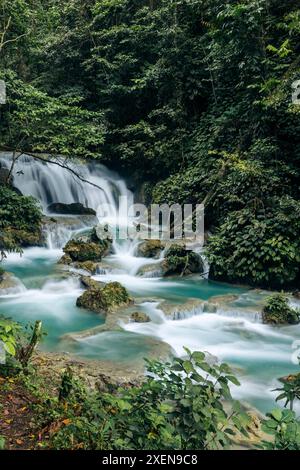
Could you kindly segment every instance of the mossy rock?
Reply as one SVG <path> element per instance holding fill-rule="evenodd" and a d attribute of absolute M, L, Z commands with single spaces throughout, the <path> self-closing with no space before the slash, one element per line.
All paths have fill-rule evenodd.
<path fill-rule="evenodd" d="M 22 230 L 16 229 L 9 227 L 1 231 L 1 237 L 0 244 L 5 245 L 3 246 L 10 247 L 19 246 L 24 248 L 29 247 L 37 246 L 41 246 L 45 245 L 45 238 L 44 238 L 41 230 L 36 230 L 31 232 L 26 230 Z"/>
<path fill-rule="evenodd" d="M 76 305 L 81 308 L 85 308 L 92 311 L 102 314 L 106 314 L 120 307 L 129 305 L 132 301 L 127 291 L 121 284 L 116 282 L 106 284 L 103 288 L 101 286 L 97 287 L 93 287 L 89 289 L 80 296 L 77 300 Z"/>
<path fill-rule="evenodd" d="M 78 262 L 74 263 L 74 266 L 76 269 L 80 269 L 88 272 L 92 274 L 96 274 L 98 267 L 98 263 L 91 261 L 87 261 L 83 262 Z"/>
<path fill-rule="evenodd" d="M 300 312 L 290 307 L 288 302 L 288 298 L 284 294 L 280 293 L 269 297 L 265 306 L 262 312 L 262 319 L 265 324 L 277 325 L 281 325 L 290 324 L 295 325 L 300 323 Z"/>
<path fill-rule="evenodd" d="M 100 282 L 95 280 L 88 276 L 82 276 L 80 279 L 81 282 L 84 288 L 89 289 L 100 289 L 105 287 L 105 283 Z"/>
<path fill-rule="evenodd" d="M 130 317 L 133 322 L 140 323 L 147 323 L 151 321 L 150 317 L 146 314 L 143 312 L 133 312 Z"/>
<path fill-rule="evenodd" d="M 136 254 L 138 257 L 151 258 L 159 258 L 160 255 L 164 247 L 163 246 L 160 240 L 145 240 L 137 247 Z"/>
<path fill-rule="evenodd" d="M 175 274 L 186 275 L 196 273 L 203 273 L 203 262 L 200 256 L 196 253 L 190 250 L 187 250 L 184 246 L 173 244 L 167 251 L 162 265 L 164 273 L 164 276 L 177 275 Z"/>
<path fill-rule="evenodd" d="M 68 255 L 66 254 L 62 256 L 58 262 L 58 264 L 69 265 L 72 263 L 72 258 Z"/>
<path fill-rule="evenodd" d="M 101 261 L 102 257 L 108 253 L 110 247 L 109 242 L 105 240 L 101 243 L 89 242 L 85 242 L 81 240 L 70 240 L 64 248 L 63 250 L 65 254 L 69 256 L 72 260 L 72 262 L 100 261 Z"/>

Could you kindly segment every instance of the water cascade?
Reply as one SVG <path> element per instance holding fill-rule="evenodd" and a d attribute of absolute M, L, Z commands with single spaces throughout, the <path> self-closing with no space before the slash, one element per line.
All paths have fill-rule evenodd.
<path fill-rule="evenodd" d="M 93 278 L 106 282 L 119 280 L 140 302 L 140 307 L 152 320 L 145 324 L 133 323 L 123 324 L 123 332 L 107 332 L 84 339 L 75 351 L 79 356 L 82 352 L 93 358 L 121 358 L 129 361 L 136 355 L 143 356 L 146 352 L 145 337 L 157 338 L 169 344 L 177 354 L 184 354 L 183 346 L 209 352 L 215 356 L 232 364 L 241 379 L 242 387 L 233 391 L 235 395 L 252 403 L 264 411 L 274 406 L 271 390 L 277 387 L 275 378 L 299 369 L 292 363 L 293 343 L 300 340 L 300 326 L 274 328 L 262 324 L 260 317 L 262 302 L 267 293 L 211 282 L 199 276 L 183 278 L 160 278 L 158 268 L 161 260 L 136 257 L 137 240 L 114 241 L 114 252 L 104 259 L 104 265 Z M 8 295 L 0 294 L 0 312 L 24 322 L 41 318 L 48 333 L 44 347 L 53 350 L 59 350 L 61 337 L 67 333 L 85 330 L 103 323 L 104 319 L 93 313 L 76 309 L 76 299 L 82 291 L 81 285 L 71 272 L 57 270 L 56 264 L 62 253 L 62 248 L 69 238 L 95 224 L 95 218 L 90 220 L 81 216 L 69 217 L 55 215 L 53 223 L 47 223 L 48 246 L 26 249 L 21 257 L 17 254 L 10 254 L 4 265 L 6 270 L 12 272 L 25 287 Z M 16 163 L 14 171 L 14 184 L 23 194 L 37 197 L 47 215 L 49 205 L 58 202 L 67 204 L 78 202 L 95 210 L 109 204 L 110 212 L 98 222 L 125 220 L 126 207 L 119 203 L 119 197 L 127 198 L 129 206 L 133 201 L 133 195 L 122 178 L 98 164 L 72 163 L 72 168 L 85 179 L 94 183 L 97 187 L 79 180 L 71 173 L 61 167 L 23 156 Z M 160 307 L 161 301 L 176 305 L 176 315 L 166 316 Z M 188 307 L 184 304 L 192 299 L 210 303 L 209 307 Z M 0 154 L 0 166 L 10 167 L 11 156 L 6 154 Z M 149 275 L 137 276 L 139 269 L 149 264 L 154 265 Z"/>

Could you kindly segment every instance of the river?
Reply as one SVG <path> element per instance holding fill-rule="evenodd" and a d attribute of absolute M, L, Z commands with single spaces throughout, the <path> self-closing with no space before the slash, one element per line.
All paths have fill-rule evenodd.
<path fill-rule="evenodd" d="M 114 243 L 114 252 L 104 259 L 105 269 L 93 277 L 104 282 L 120 281 L 140 303 L 139 308 L 150 316 L 151 323 L 121 323 L 122 329 L 89 336 L 76 342 L 71 347 L 63 340 L 66 333 L 83 331 L 103 324 L 105 319 L 94 313 L 76 308 L 76 299 L 83 291 L 78 278 L 65 270 L 58 269 L 57 262 L 62 255 L 62 249 L 67 240 L 75 234 L 88 229 L 90 224 L 83 220 L 81 225 L 74 228 L 62 225 L 54 229 L 49 228 L 47 246 L 25 249 L 22 255 L 10 254 L 4 264 L 5 269 L 13 273 L 21 282 L 18 291 L 0 296 L 0 313 L 26 324 L 38 319 L 42 320 L 47 334 L 41 346 L 49 351 L 65 351 L 69 347 L 72 354 L 81 357 L 114 361 L 127 364 L 147 356 L 149 345 L 145 338 L 155 338 L 169 344 L 176 355 L 184 355 L 184 346 L 194 350 L 207 351 L 220 360 L 228 362 L 233 367 L 241 382 L 241 387 L 232 387 L 234 396 L 251 404 L 264 412 L 273 408 L 276 394 L 273 390 L 278 386 L 277 378 L 299 369 L 291 360 L 298 341 L 300 346 L 300 326 L 273 327 L 261 324 L 260 313 L 263 302 L 268 293 L 243 287 L 212 282 L 198 275 L 185 278 L 161 278 L 152 273 L 142 277 L 138 275 L 139 269 L 153 260 L 135 257 L 136 242 Z M 16 166 L 14 184 L 24 195 L 31 195 L 38 198 L 45 214 L 50 203 L 57 202 L 66 203 L 79 202 L 96 210 L 101 204 L 108 203 L 114 208 L 110 218 L 114 219 L 119 211 L 118 196 L 125 196 L 133 202 L 133 195 L 122 178 L 104 167 L 94 163 L 89 165 L 73 164 L 77 172 L 100 188 L 78 180 L 74 175 L 62 168 L 22 157 Z M 160 306 L 161 300 L 176 307 L 177 313 L 173 318 L 166 316 Z M 7 164 L 9 156 L 2 153 L 0 160 L 3 164 Z"/>

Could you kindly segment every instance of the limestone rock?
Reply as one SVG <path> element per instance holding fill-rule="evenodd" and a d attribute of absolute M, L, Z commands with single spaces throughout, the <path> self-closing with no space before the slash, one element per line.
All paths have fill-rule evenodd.
<path fill-rule="evenodd" d="M 131 319 L 133 322 L 140 323 L 147 323 L 151 321 L 150 317 L 146 314 L 143 312 L 135 312 L 131 314 Z"/>

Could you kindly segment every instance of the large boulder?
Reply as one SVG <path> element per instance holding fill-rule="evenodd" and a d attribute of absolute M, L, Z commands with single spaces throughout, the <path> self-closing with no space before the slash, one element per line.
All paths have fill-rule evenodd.
<path fill-rule="evenodd" d="M 132 301 L 127 291 L 120 283 L 116 282 L 112 282 L 105 285 L 105 287 L 99 286 L 94 286 L 90 288 L 81 295 L 77 300 L 76 304 L 78 307 L 87 309 L 105 315 L 110 312 L 115 310 L 120 307 L 124 306 L 128 306 Z"/>
<path fill-rule="evenodd" d="M 97 243 L 93 242 L 86 242 L 82 240 L 70 240 L 66 245 L 63 250 L 66 256 L 62 262 L 65 264 L 69 264 L 69 258 L 73 262 L 83 262 L 90 261 L 94 262 L 101 261 L 102 257 L 108 254 L 111 245 L 108 240 L 98 241 Z"/>
<path fill-rule="evenodd" d="M 190 250 L 187 250 L 184 246 L 173 244 L 167 251 L 162 265 L 165 276 L 176 275 L 186 275 L 194 273 L 203 273 L 204 268 L 203 266 L 203 262 L 200 255 Z"/>
<path fill-rule="evenodd" d="M 62 203 L 56 202 L 58 203 L 53 203 L 48 206 L 47 209 L 49 213 L 69 215 L 96 215 L 96 211 L 94 209 L 85 207 L 80 203 L 74 203 L 68 204 Z"/>
<path fill-rule="evenodd" d="M 146 240 L 141 243 L 138 246 L 136 250 L 136 254 L 138 257 L 151 258 L 159 258 L 161 253 L 164 248 L 160 240 Z"/>

